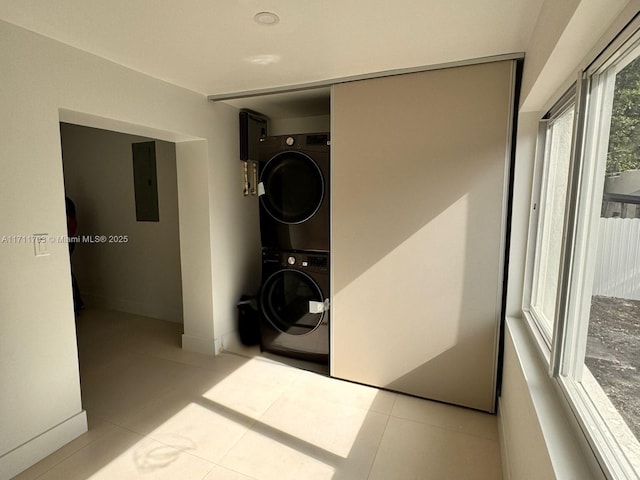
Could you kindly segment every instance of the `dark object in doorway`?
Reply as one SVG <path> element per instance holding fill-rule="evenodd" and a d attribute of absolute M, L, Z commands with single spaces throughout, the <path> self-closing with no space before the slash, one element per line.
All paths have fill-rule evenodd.
<path fill-rule="evenodd" d="M 260 138 L 266 136 L 268 131 L 268 118 L 260 113 L 245 109 L 242 109 L 239 114 L 240 159 L 242 161 L 258 161 L 258 153 Z"/>
<path fill-rule="evenodd" d="M 65 198 L 66 209 L 67 227 L 68 242 L 70 258 L 70 260 L 75 248 L 75 241 L 72 240 L 77 234 L 78 223 L 76 215 L 76 208 L 74 203 L 67 195 Z M 84 303 L 81 297 L 80 291 L 73 271 L 73 267 L 71 264 L 71 270 L 72 288 L 74 308 L 75 313 L 78 314 L 80 310 L 84 309 Z"/>
<path fill-rule="evenodd" d="M 155 141 L 132 143 L 133 172 L 136 215 L 136 221 L 143 222 L 159 222 L 158 191 L 158 183 L 156 161 L 156 154 Z"/>
<path fill-rule="evenodd" d="M 238 311 L 238 329 L 242 345 L 251 346 L 258 345 L 260 342 L 259 313 L 257 300 L 256 296 L 242 295 L 237 305 Z"/>

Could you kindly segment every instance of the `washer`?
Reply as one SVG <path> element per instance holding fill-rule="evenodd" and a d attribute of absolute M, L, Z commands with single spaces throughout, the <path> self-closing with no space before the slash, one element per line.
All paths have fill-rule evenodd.
<path fill-rule="evenodd" d="M 264 250 L 262 254 L 263 260 L 263 281 L 260 293 L 261 325 L 261 346 L 263 351 L 300 359 L 327 364 L 329 353 L 329 255 L 325 253 L 316 253 L 293 251 L 274 251 Z"/>
<path fill-rule="evenodd" d="M 260 139 L 259 160 L 260 229 L 263 248 L 287 250 L 329 251 L 329 222 L 330 216 L 329 193 L 330 142 L 328 133 L 315 133 L 264 137 Z"/>

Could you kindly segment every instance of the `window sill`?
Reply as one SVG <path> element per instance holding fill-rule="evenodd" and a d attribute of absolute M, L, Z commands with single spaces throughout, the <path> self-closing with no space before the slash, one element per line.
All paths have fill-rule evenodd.
<path fill-rule="evenodd" d="M 582 412 L 582 417 L 587 418 L 586 423 L 590 424 L 597 433 L 592 440 L 598 446 L 597 450 L 603 455 L 602 462 L 607 464 L 614 478 L 628 478 L 635 477 L 634 472 L 640 471 L 640 444 L 620 414 L 589 369 L 585 366 L 582 372 L 582 382 L 573 382 L 567 379 L 562 380 L 563 387 L 571 397 L 575 399 L 576 407 Z"/>
<path fill-rule="evenodd" d="M 522 426 L 522 421 L 506 413 L 519 411 L 525 405 L 509 405 L 509 389 L 518 386 L 507 384 L 511 380 L 505 375 L 500 403 L 500 418 L 505 469 L 505 479 L 514 478 L 536 478 L 523 476 L 521 466 L 517 464 L 522 457 L 517 455 L 518 450 L 525 452 L 534 449 L 544 449 L 551 463 L 551 468 L 556 479 L 578 478 L 583 479 L 601 479 L 605 478 L 579 426 L 557 384 L 548 374 L 548 368 L 545 364 L 525 319 L 509 317 L 506 323 L 506 334 L 505 342 L 512 342 L 515 352 L 516 372 L 522 376 L 527 389 L 526 393 L 533 411 L 531 425 Z M 539 430 L 542 436 L 543 445 L 522 444 L 508 437 L 508 433 L 514 426 L 507 423 L 511 421 L 518 423 L 517 428 L 527 428 L 528 431 Z M 504 357 L 506 361 L 514 362 L 514 359 Z"/>

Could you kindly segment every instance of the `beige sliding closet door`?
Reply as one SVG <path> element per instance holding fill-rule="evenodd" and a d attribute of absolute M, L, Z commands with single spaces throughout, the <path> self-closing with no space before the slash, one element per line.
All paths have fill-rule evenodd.
<path fill-rule="evenodd" d="M 494 411 L 499 318 L 501 300 L 508 159 L 509 158 L 515 61 L 501 61 L 334 85 L 332 93 L 332 333 L 331 372 L 333 376 L 487 411 Z"/>

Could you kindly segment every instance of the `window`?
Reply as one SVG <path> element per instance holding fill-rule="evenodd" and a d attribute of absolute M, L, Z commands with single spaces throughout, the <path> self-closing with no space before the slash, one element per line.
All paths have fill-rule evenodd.
<path fill-rule="evenodd" d="M 571 91 L 553 112 L 548 115 L 548 119 L 543 122 L 545 143 L 541 167 L 542 173 L 540 200 L 536 206 L 539 211 L 537 235 L 530 311 L 542 333 L 546 343 L 550 345 L 555 318 L 562 245 L 565 208 L 569 175 L 575 104 L 575 92 Z"/>
<path fill-rule="evenodd" d="M 570 92 L 544 118 L 540 129 L 542 153 L 536 167 L 538 182 L 534 192 L 529 253 L 531 268 L 525 311 L 544 343 L 551 373 L 558 382 L 608 478 L 640 478 L 640 31 L 622 34 L 581 76 L 576 93 Z"/>

